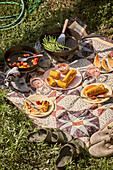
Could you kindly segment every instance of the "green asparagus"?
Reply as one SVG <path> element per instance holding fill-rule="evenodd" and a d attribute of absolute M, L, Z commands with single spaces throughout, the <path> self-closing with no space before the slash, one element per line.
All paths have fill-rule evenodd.
<path fill-rule="evenodd" d="M 72 49 L 66 46 L 63 46 L 57 42 L 56 37 L 50 35 L 46 36 L 46 34 L 43 40 L 43 43 L 42 43 L 45 49 L 49 51 L 56 52 L 62 52 L 66 49 L 70 50 Z"/>

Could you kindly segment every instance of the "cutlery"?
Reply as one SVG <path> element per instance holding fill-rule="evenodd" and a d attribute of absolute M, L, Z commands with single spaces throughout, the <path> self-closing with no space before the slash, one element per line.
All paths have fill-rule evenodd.
<path fill-rule="evenodd" d="M 68 21 L 70 20 L 66 19 L 63 27 L 61 35 L 57 38 L 57 42 L 60 44 L 64 46 L 65 44 L 65 31 L 68 24 Z"/>
<path fill-rule="evenodd" d="M 113 95 L 99 95 L 94 97 L 96 97 L 96 99 L 109 98 L 113 98 Z M 83 99 L 92 99 L 93 96 L 91 97 L 79 96 Z"/>
<path fill-rule="evenodd" d="M 99 95 L 96 97 L 103 98 L 113 98 L 113 95 Z"/>
<path fill-rule="evenodd" d="M 26 101 L 27 101 L 32 105 L 30 106 L 37 110 L 39 111 L 39 110 L 34 103 L 29 100 L 28 99 L 24 97 Z"/>
<path fill-rule="evenodd" d="M 25 95 L 20 92 L 18 92 L 24 99 L 30 103 L 31 107 L 39 111 L 39 110 L 34 103 L 27 98 L 26 99 Z"/>
<path fill-rule="evenodd" d="M 31 56 L 26 58 L 21 58 L 17 60 L 19 61 L 23 61 L 24 62 L 31 58 L 35 58 L 39 56 L 43 56 L 43 54 L 39 54 L 35 56 Z"/>

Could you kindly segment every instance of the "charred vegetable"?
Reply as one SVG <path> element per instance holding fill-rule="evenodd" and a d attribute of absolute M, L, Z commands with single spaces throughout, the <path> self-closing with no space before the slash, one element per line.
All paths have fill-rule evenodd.
<path fill-rule="evenodd" d="M 72 49 L 66 46 L 63 46 L 56 41 L 56 37 L 54 37 L 50 35 L 46 36 L 45 36 L 43 40 L 43 43 L 42 43 L 45 49 L 49 51 L 60 52 L 61 52 L 67 49 L 67 50 L 71 50 Z"/>

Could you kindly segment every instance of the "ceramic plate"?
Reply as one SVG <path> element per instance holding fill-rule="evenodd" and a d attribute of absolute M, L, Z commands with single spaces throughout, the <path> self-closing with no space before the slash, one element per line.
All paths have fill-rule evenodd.
<path fill-rule="evenodd" d="M 49 110 L 46 112 L 38 113 L 37 109 L 36 112 L 30 112 L 28 108 L 27 110 L 27 108 L 25 105 L 26 110 L 26 114 L 29 114 L 36 117 L 44 117 L 50 115 L 48 114 L 52 114 L 51 113 L 54 109 L 54 104 L 52 100 L 45 96 L 41 95 L 32 95 L 26 98 L 28 99 L 36 105 L 36 101 L 40 101 L 40 102 L 44 100 L 46 100 L 50 103 Z"/>
<path fill-rule="evenodd" d="M 110 99 L 108 98 L 99 99 L 99 102 L 98 99 L 93 100 L 90 98 L 87 99 L 82 99 L 85 101 L 89 103 L 102 103 L 108 100 Z M 112 90 L 111 87 L 110 87 L 107 85 L 103 83 L 102 83 L 107 90 L 107 94 L 105 95 L 111 95 L 112 94 Z M 81 96 L 85 97 L 84 93 L 86 88 L 89 86 L 94 85 L 98 85 L 101 83 L 94 83 L 89 85 L 88 85 L 84 88 L 83 88 L 81 92 Z"/>
<path fill-rule="evenodd" d="M 69 90 L 74 88 L 80 85 L 82 81 L 82 77 L 81 73 L 77 70 L 76 69 L 77 73 L 75 77 L 72 81 L 68 86 L 67 88 L 64 88 L 66 89 L 56 86 L 54 87 L 50 86 L 46 80 L 46 79 L 49 75 L 50 70 L 60 71 L 57 69 L 59 68 L 54 67 L 56 68 L 53 68 L 45 72 L 44 77 L 44 79 L 47 85 L 53 89 L 56 90 Z M 65 76 L 66 75 L 61 74 L 61 76 L 59 80 L 63 80 Z M 71 67 L 70 69 L 72 69 Z"/>

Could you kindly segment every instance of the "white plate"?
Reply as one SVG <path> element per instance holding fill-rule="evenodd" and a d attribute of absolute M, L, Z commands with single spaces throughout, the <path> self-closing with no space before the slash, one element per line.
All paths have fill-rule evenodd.
<path fill-rule="evenodd" d="M 59 71 L 57 67 L 53 68 L 49 70 L 46 71 L 44 75 L 44 79 L 47 85 L 53 89 L 56 90 L 69 90 L 74 88 L 80 85 L 82 81 L 82 77 L 81 73 L 77 70 L 76 69 L 77 73 L 75 77 L 72 81 L 68 86 L 67 88 L 64 88 L 66 89 L 57 86 L 53 87 L 49 85 L 49 84 L 46 80 L 46 79 L 49 75 L 49 72 L 52 70 Z M 59 80 L 63 80 L 65 76 L 66 75 L 61 74 L 61 76 Z M 72 69 L 71 67 L 70 69 Z"/>
<path fill-rule="evenodd" d="M 54 104 L 52 100 L 45 96 L 41 95 L 32 95 L 28 97 L 27 98 L 36 105 L 36 101 L 41 101 L 46 100 L 50 103 L 49 110 L 46 112 L 38 113 L 37 109 L 36 112 L 30 112 L 28 108 L 27 110 L 27 108 L 25 105 L 26 109 L 26 114 L 29 114 L 36 117 L 44 117 L 50 115 L 48 114 L 52 114 L 51 113 L 54 109 Z"/>
<path fill-rule="evenodd" d="M 86 97 L 84 94 L 85 89 L 89 86 L 94 85 L 96 85 L 103 84 L 104 86 L 108 91 L 106 95 L 112 95 L 112 91 L 111 87 L 103 83 L 92 83 L 94 84 L 90 84 L 83 88 L 81 92 L 81 96 Z M 100 101 L 97 100 L 99 99 L 93 100 L 90 98 L 86 98 L 88 99 L 82 99 L 85 101 L 89 103 L 102 103 L 110 99 L 108 98 L 104 98 L 100 100 L 99 98 Z"/>

